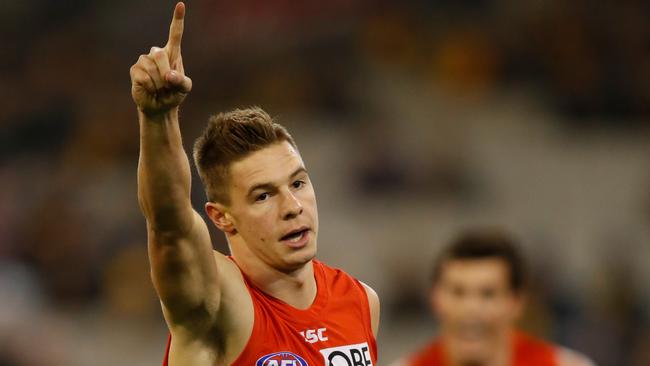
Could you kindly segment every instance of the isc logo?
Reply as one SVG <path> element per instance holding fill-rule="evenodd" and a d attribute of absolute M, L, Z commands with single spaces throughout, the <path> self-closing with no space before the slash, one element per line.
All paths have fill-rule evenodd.
<path fill-rule="evenodd" d="M 328 340 L 328 337 L 324 335 L 327 329 L 325 328 L 321 328 L 314 330 L 315 329 L 310 329 L 305 331 L 301 331 L 300 333 L 305 339 L 308 343 L 315 343 L 320 341 L 323 342 Z"/>
<path fill-rule="evenodd" d="M 289 352 L 277 352 L 270 354 L 266 355 L 257 360 L 256 366 L 308 366 L 307 362 L 301 357 L 293 353 Z"/>
<path fill-rule="evenodd" d="M 336 347 L 329 348 L 320 350 L 320 351 L 324 358 L 325 362 L 325 366 L 373 366 L 367 342 L 359 344 Z"/>

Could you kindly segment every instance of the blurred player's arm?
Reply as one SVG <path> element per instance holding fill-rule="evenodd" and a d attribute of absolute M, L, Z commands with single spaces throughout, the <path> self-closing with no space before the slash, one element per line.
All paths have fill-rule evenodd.
<path fill-rule="evenodd" d="M 365 290 L 366 294 L 368 298 L 369 305 L 371 318 L 371 325 L 374 336 L 377 337 L 379 329 L 380 315 L 380 303 L 379 298 L 376 292 L 369 286 L 365 283 L 361 282 Z"/>
<path fill-rule="evenodd" d="M 181 55 L 181 47 L 185 9 L 184 4 L 178 3 L 175 9 L 167 44 L 164 48 L 153 47 L 149 54 L 140 56 L 136 64 L 131 67 L 132 95 L 138 109 L 140 132 L 140 153 L 138 169 L 138 196 L 140 207 L 147 221 L 149 255 L 153 282 L 164 308 L 168 322 L 190 326 L 212 324 L 218 310 L 220 293 L 217 278 L 217 272 L 210 239 L 206 224 L 200 216 L 191 206 L 190 197 L 191 177 L 189 161 L 183 148 L 178 117 L 179 106 L 191 89 L 192 81 L 185 75 Z"/>
<path fill-rule="evenodd" d="M 408 362 L 407 358 L 401 358 L 399 359 L 394 361 L 390 363 L 389 362 L 389 366 L 409 366 L 409 362 Z"/>
<path fill-rule="evenodd" d="M 566 348 L 560 348 L 558 351 L 558 366 L 597 366 L 591 360 L 584 355 L 577 352 L 573 350 Z"/>

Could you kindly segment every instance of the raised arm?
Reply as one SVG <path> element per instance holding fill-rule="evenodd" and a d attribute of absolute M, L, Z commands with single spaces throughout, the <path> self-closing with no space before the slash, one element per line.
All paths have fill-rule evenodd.
<path fill-rule="evenodd" d="M 213 317 L 218 309 L 219 295 L 217 272 L 208 231 L 205 222 L 191 207 L 190 196 L 191 177 L 188 159 L 183 147 L 178 118 L 179 106 L 191 89 L 192 81 L 185 75 L 181 54 L 181 42 L 184 24 L 185 4 L 177 3 L 170 28 L 168 41 L 164 48 L 152 47 L 149 54 L 141 55 L 130 71 L 132 83 L 132 95 L 138 110 L 140 130 L 140 152 L 138 170 L 138 196 L 140 207 L 147 221 L 149 254 L 153 283 L 163 304 L 168 323 L 186 325 L 190 322 L 194 324 L 208 324 L 206 317 Z"/>

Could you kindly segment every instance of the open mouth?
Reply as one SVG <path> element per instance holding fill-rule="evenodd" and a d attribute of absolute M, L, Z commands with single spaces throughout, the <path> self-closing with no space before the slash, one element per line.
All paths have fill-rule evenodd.
<path fill-rule="evenodd" d="M 309 228 L 300 228 L 292 231 L 280 238 L 281 241 L 293 246 L 302 246 L 308 237 Z"/>
<path fill-rule="evenodd" d="M 461 339 L 468 341 L 473 341 L 480 340 L 486 337 L 488 333 L 488 328 L 481 324 L 463 324 L 457 329 L 457 333 Z"/>

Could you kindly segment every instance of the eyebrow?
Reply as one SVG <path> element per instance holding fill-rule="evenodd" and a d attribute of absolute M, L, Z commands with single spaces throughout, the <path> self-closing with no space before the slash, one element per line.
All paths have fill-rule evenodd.
<path fill-rule="evenodd" d="M 267 182 L 263 183 L 256 184 L 249 189 L 246 196 L 250 196 L 254 191 L 261 189 L 267 190 L 271 190 L 275 188 L 275 185 L 271 183 Z M 298 168 L 288 177 L 292 179 L 296 176 L 302 173 L 307 173 L 307 171 L 305 167 L 302 166 Z"/>

